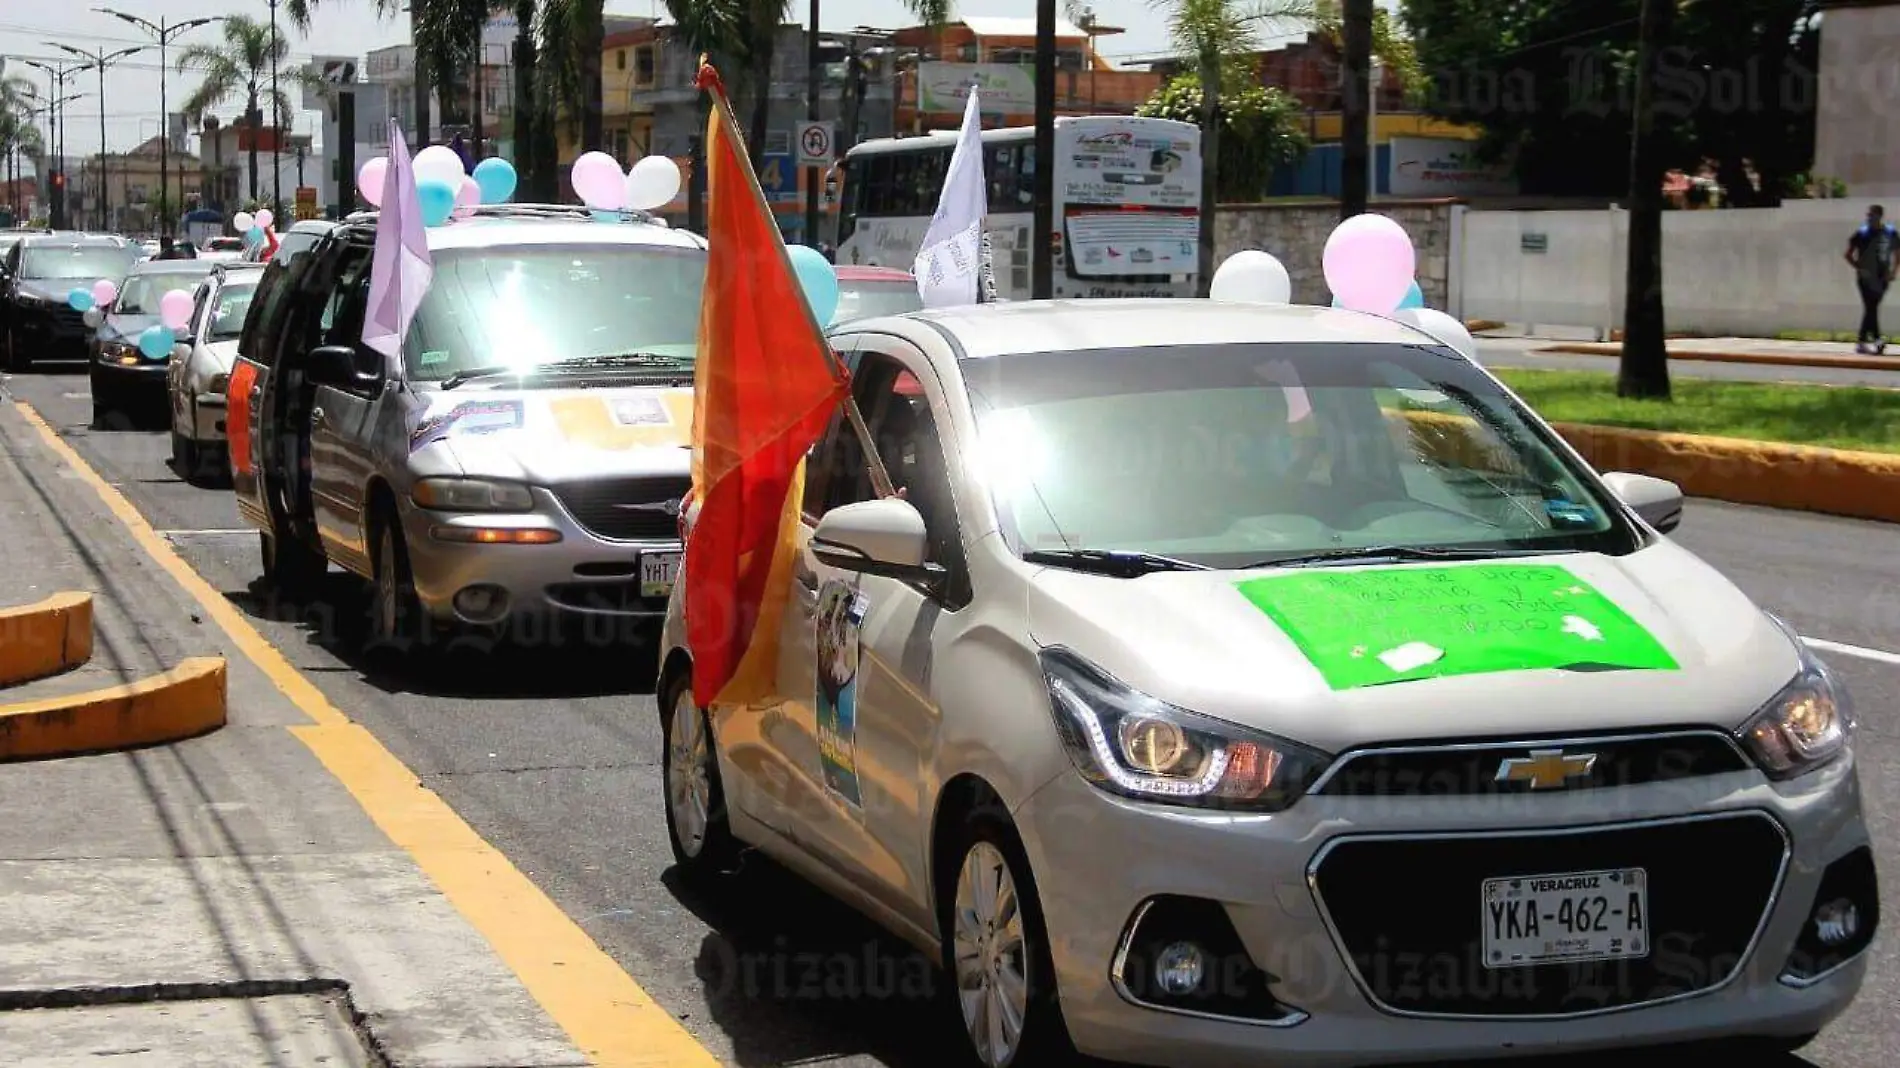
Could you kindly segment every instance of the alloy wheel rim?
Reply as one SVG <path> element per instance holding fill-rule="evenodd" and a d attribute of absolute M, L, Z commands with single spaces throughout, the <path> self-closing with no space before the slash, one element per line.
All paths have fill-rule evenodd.
<path fill-rule="evenodd" d="M 995 1068 L 1010 1064 L 1018 1050 L 1028 1006 L 1028 968 L 1020 897 L 1003 854 L 992 843 L 978 841 L 965 856 L 957 881 L 953 923 L 953 945 L 958 995 L 968 1035 L 982 1063 Z"/>
<path fill-rule="evenodd" d="M 683 853 L 689 857 L 697 857 L 703 848 L 710 819 L 711 798 L 710 749 L 702 719 L 687 690 L 683 687 L 673 701 L 668 743 L 667 786 L 671 803 L 674 836 Z"/>

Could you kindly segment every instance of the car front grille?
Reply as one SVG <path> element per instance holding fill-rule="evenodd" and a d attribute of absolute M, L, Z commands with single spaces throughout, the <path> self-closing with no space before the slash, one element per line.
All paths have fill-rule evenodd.
<path fill-rule="evenodd" d="M 1519 1018 L 1583 1015 L 1689 996 L 1721 986 L 1737 973 L 1750 953 L 1781 886 L 1788 857 L 1788 839 L 1780 824 L 1764 812 L 1754 811 L 1583 829 L 1494 834 L 1342 837 L 1322 848 L 1309 872 L 1310 887 L 1363 993 L 1383 1010 L 1404 1015 Z M 1647 874 L 1649 955 L 1606 961 L 1487 968 L 1482 959 L 1482 888 L 1486 879 L 1637 868 Z"/>
<path fill-rule="evenodd" d="M 1439 743 L 1374 748 L 1344 753 L 1309 793 L 1345 797 L 1394 797 L 1508 795 L 1543 792 L 1526 779 L 1499 778 L 1508 761 L 1522 761 L 1539 752 L 1593 757 L 1589 770 L 1557 784 L 1565 791 L 1640 786 L 1749 770 L 1752 766 L 1732 737 L 1715 730 L 1684 730 L 1636 735 Z"/>
<path fill-rule="evenodd" d="M 597 537 L 614 540 L 643 541 L 677 541 L 680 502 L 690 490 L 691 480 L 683 475 L 604 479 L 561 484 L 552 487 L 555 496 L 579 524 Z"/>

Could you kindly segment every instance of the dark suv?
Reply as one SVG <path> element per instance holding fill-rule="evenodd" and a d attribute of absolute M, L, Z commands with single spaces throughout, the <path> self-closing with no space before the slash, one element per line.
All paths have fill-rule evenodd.
<path fill-rule="evenodd" d="M 121 280 L 138 257 L 139 250 L 117 238 L 101 236 L 35 235 L 21 238 L 7 251 L 0 297 L 0 323 L 4 324 L 7 368 L 15 372 L 27 370 L 36 360 L 85 359 L 90 331 L 82 315 L 67 302 L 73 288 L 89 288 L 100 279 Z"/>

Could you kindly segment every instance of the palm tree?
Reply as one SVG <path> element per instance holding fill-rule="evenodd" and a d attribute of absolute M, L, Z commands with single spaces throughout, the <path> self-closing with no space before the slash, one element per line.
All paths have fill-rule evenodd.
<path fill-rule="evenodd" d="M 952 18 L 952 6 L 949 0 L 904 0 L 904 6 L 924 26 L 930 29 L 936 44 L 937 59 L 944 59 L 943 29 Z"/>
<path fill-rule="evenodd" d="M 415 144 L 411 147 L 420 148 L 428 143 L 431 127 L 429 95 L 432 84 L 426 76 L 426 65 L 419 54 L 416 65 L 414 90 Z M 387 17 L 406 10 L 411 18 L 411 39 L 415 39 L 418 28 L 432 0 L 369 0 L 377 14 L 382 17 Z M 311 14 L 322 0 L 286 0 L 284 9 L 291 23 L 302 33 L 307 34 L 310 26 Z"/>
<path fill-rule="evenodd" d="M 177 61 L 179 71 L 201 67 L 204 79 L 181 107 L 189 122 L 196 125 L 211 108 L 233 96 L 241 96 L 245 103 L 245 120 L 252 133 L 248 155 L 248 192 L 253 203 L 258 199 L 258 153 L 256 132 L 262 124 L 261 97 L 273 97 L 270 73 L 274 63 L 283 68 L 289 51 L 285 40 L 266 22 L 238 14 L 223 19 L 221 44 L 197 43 L 184 48 Z M 271 101 L 273 117 L 292 112 L 288 94 L 279 87 Z M 287 76 L 295 85 L 305 76 L 301 68 L 288 68 L 280 73 L 280 81 Z"/>
<path fill-rule="evenodd" d="M 550 85 L 555 101 L 565 106 L 578 122 L 581 151 L 600 149 L 603 140 L 602 53 L 604 37 L 603 0 L 544 0 L 541 21 L 541 49 L 549 65 Z"/>
<path fill-rule="evenodd" d="M 1201 87 L 1202 183 L 1199 212 L 1200 226 L 1198 263 L 1200 295 L 1206 296 L 1215 270 L 1215 222 L 1221 125 L 1220 108 L 1222 74 L 1229 61 L 1252 54 L 1258 47 L 1262 25 L 1310 24 L 1322 21 L 1327 11 L 1310 0 L 1152 0 L 1168 12 L 1171 33 L 1177 46 L 1195 62 Z"/>
<path fill-rule="evenodd" d="M 37 155 L 40 148 L 40 134 L 32 122 L 32 106 L 29 101 L 37 94 L 30 81 L 21 75 L 0 76 L 0 161 L 4 161 L 9 205 L 16 217 L 14 225 L 23 225 L 25 221 L 13 199 L 17 184 L 17 157 Z"/>

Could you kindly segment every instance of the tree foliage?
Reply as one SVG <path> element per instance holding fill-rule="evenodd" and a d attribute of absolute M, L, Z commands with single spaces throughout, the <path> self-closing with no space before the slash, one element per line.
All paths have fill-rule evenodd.
<path fill-rule="evenodd" d="M 1401 0 L 1401 18 L 1412 33 L 1425 87 L 1420 103 L 1432 114 L 1485 129 L 1484 147 L 1493 158 L 1515 157 L 1526 193 L 1613 197 L 1627 193 L 1633 86 L 1640 0 L 1523 0 Z M 1695 170 L 1706 160 L 1716 161 L 1735 204 L 1774 203 L 1790 175 L 1805 171 L 1812 153 L 1817 34 L 1811 18 L 1817 0 L 1678 0 L 1670 34 L 1657 56 L 1657 119 L 1667 165 Z M 1761 175 L 1757 184 L 1744 177 L 1750 167 Z"/>
<path fill-rule="evenodd" d="M 1252 84 L 1247 68 L 1231 64 L 1223 76 L 1224 87 L 1217 103 L 1218 120 L 1222 126 L 1222 150 L 1216 182 L 1217 198 L 1225 202 L 1248 202 L 1260 199 L 1274 170 L 1301 160 L 1311 146 L 1302 119 L 1304 112 L 1298 99 L 1279 89 Z M 1199 75 L 1191 72 L 1176 76 L 1141 105 L 1136 114 L 1198 124 L 1202 121 L 1203 97 Z"/>

